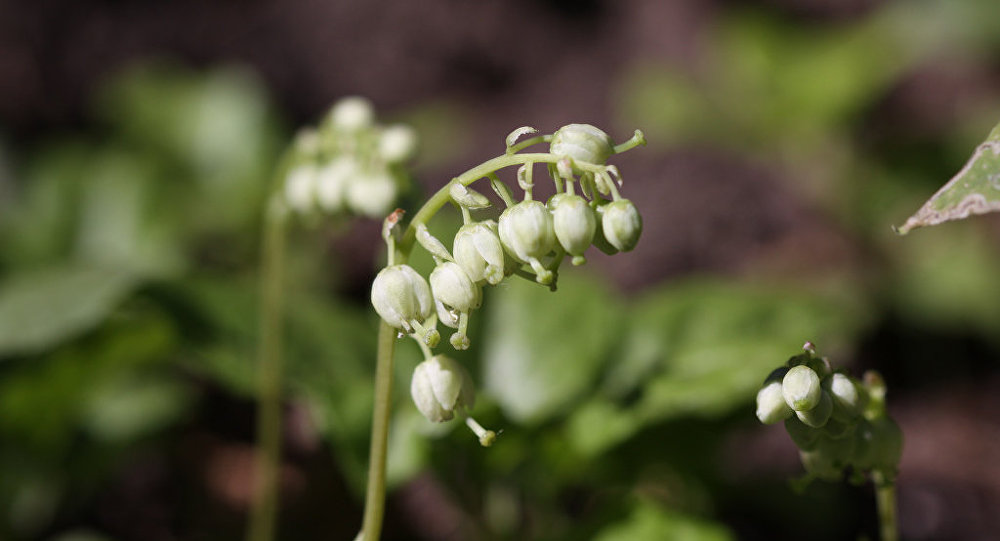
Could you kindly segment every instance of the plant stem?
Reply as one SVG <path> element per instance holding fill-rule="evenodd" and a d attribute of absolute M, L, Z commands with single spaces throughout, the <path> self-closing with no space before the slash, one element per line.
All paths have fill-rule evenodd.
<path fill-rule="evenodd" d="M 247 541 L 271 541 L 274 537 L 278 498 L 278 475 L 281 458 L 281 398 L 283 363 L 282 359 L 284 258 L 286 218 L 288 213 L 280 196 L 274 195 L 269 200 L 265 212 L 262 237 L 261 278 L 260 334 L 258 376 L 257 446 L 256 453 L 253 499 L 247 534 Z"/>
<path fill-rule="evenodd" d="M 876 501 L 880 527 L 880 533 L 881 541 L 898 541 L 898 531 L 896 511 L 896 494 L 895 483 L 881 471 L 875 469 L 872 473 L 872 479 L 875 486 L 876 494 Z"/>
<path fill-rule="evenodd" d="M 378 541 L 381 531 L 385 505 L 385 471 L 390 415 L 394 349 L 397 331 L 381 320 L 378 336 L 376 375 L 375 380 L 375 393 L 372 430 L 369 453 L 369 471 L 362 531 L 357 538 L 366 541 Z"/>

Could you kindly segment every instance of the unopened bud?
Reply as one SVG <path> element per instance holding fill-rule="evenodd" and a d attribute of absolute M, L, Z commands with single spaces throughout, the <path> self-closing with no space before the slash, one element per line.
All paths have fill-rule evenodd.
<path fill-rule="evenodd" d="M 379 136 L 378 145 L 378 153 L 386 162 L 393 163 L 401 162 L 411 157 L 416 150 L 417 142 L 417 137 L 415 131 L 408 126 L 402 125 L 394 125 L 385 128 Z"/>
<path fill-rule="evenodd" d="M 757 407 L 756 414 L 759 420 L 765 424 L 774 424 L 784 420 L 791 416 L 793 412 L 786 403 L 782 394 L 782 384 L 778 381 L 772 381 L 760 389 L 757 395 L 756 400 Z"/>
<path fill-rule="evenodd" d="M 846 375 L 839 373 L 835 373 L 823 380 L 823 387 L 831 396 L 834 408 L 833 413 L 834 418 L 846 422 L 854 421 L 862 412 L 863 408 L 861 397 L 853 381 Z"/>
<path fill-rule="evenodd" d="M 395 328 L 411 332 L 432 314 L 433 302 L 430 287 L 421 275 L 408 265 L 392 265 L 381 270 L 374 280 L 371 295 L 371 301 L 377 313 L 386 323 Z"/>
<path fill-rule="evenodd" d="M 316 194 L 316 189 L 318 170 L 316 166 L 310 163 L 296 166 L 286 176 L 284 189 L 285 199 L 289 208 L 296 212 L 303 213 L 312 210 Z"/>
<path fill-rule="evenodd" d="M 820 380 L 815 371 L 806 366 L 800 365 L 791 368 L 784 377 L 782 383 L 782 393 L 789 407 L 796 411 L 809 411 L 819 404 L 822 390 Z"/>
<path fill-rule="evenodd" d="M 570 124 L 562 127 L 554 133 L 550 147 L 550 152 L 557 155 L 569 156 L 578 161 L 602 166 L 614 152 L 613 141 L 605 132 L 589 124 Z"/>
<path fill-rule="evenodd" d="M 825 426 L 830 419 L 833 407 L 829 393 L 823 391 L 820 395 L 820 399 L 818 403 L 814 408 L 807 410 L 795 412 L 797 417 L 805 424 L 815 428 L 820 428 Z"/>
<path fill-rule="evenodd" d="M 462 312 L 467 312 L 480 306 L 481 300 L 481 288 L 475 284 L 458 264 L 449 261 L 437 265 L 430 275 L 430 284 L 433 296 L 449 307 Z"/>
<path fill-rule="evenodd" d="M 328 164 L 320 169 L 317 175 L 316 196 L 320 207 L 327 212 L 334 212 L 342 209 L 347 189 L 353 179 L 358 173 L 357 163 L 351 157 L 339 157 L 334 159 Z"/>
<path fill-rule="evenodd" d="M 504 277 L 505 265 L 505 254 L 497 230 L 497 224 L 491 221 L 466 224 L 461 227 L 455 235 L 453 246 L 453 255 L 455 260 L 474 282 L 480 282 L 484 280 L 493 285 L 500 283 Z"/>
<path fill-rule="evenodd" d="M 342 131 L 353 132 L 365 128 L 371 125 L 373 121 L 374 115 L 372 104 L 367 99 L 360 97 L 347 97 L 338 101 L 332 108 L 329 114 L 330 120 L 334 127 Z"/>
<path fill-rule="evenodd" d="M 468 372 L 456 361 L 443 355 L 438 355 L 422 362 L 415 368 L 411 382 L 411 396 L 419 411 L 431 422 L 442 422 L 452 419 L 456 412 L 473 406 L 475 397 L 474 385 Z"/>
<path fill-rule="evenodd" d="M 642 231 L 642 220 L 634 204 L 624 198 L 604 206 L 602 216 L 602 230 L 605 239 L 618 250 L 625 252 L 631 251 L 637 243 Z"/>
<path fill-rule="evenodd" d="M 584 253 L 592 243 L 596 227 L 596 215 L 585 199 L 577 195 L 563 194 L 560 198 L 552 200 L 554 231 L 557 239 L 566 252 L 573 256 L 572 262 L 575 266 L 585 263 Z"/>
<path fill-rule="evenodd" d="M 517 204 L 505 210 L 499 218 L 499 236 L 503 245 L 512 256 L 519 261 L 529 263 L 535 271 L 538 283 L 549 284 L 552 280 L 552 273 L 543 267 L 539 259 L 552 251 L 556 242 L 552 216 L 543 203 L 533 200 L 528 200 Z"/>
<path fill-rule="evenodd" d="M 398 190 L 396 182 L 387 172 L 376 172 L 376 173 L 357 176 L 348 183 L 346 196 L 348 204 L 353 211 L 359 214 L 375 218 L 381 218 L 391 211 L 395 202 Z"/>

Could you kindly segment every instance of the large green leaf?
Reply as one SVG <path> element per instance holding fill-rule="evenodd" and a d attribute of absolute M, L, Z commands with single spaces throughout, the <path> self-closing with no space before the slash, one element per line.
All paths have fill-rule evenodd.
<path fill-rule="evenodd" d="M 82 266 L 54 266 L 38 271 L 9 277 L 0 287 L 0 356 L 36 353 L 55 346 L 94 327 L 104 320 L 131 291 L 137 282 L 135 277 L 127 273 Z"/>
<path fill-rule="evenodd" d="M 983 143 L 979 145 L 963 168 L 936 193 L 912 216 L 897 230 L 901 234 L 905 234 L 913 229 L 1000 210 L 1000 124 L 998 124 Z"/>
<path fill-rule="evenodd" d="M 489 299 L 485 341 L 483 345 L 485 388 L 494 394 L 506 414 L 517 421 L 528 423 L 543 421 L 566 407 L 581 395 L 596 379 L 620 326 L 621 306 L 599 282 L 565 271 L 559 279 L 559 291 L 552 293 L 539 285 L 522 280 L 512 280 L 500 292 Z"/>

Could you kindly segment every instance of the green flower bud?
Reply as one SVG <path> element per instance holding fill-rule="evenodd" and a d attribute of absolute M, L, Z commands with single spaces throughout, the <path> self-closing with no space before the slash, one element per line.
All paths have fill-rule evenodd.
<path fill-rule="evenodd" d="M 577 195 L 565 194 L 560 194 L 549 202 L 552 210 L 554 229 L 557 240 L 567 253 L 573 256 L 572 261 L 574 265 L 582 265 L 586 260 L 583 254 L 592 243 L 596 228 L 596 215 L 585 199 Z"/>
<path fill-rule="evenodd" d="M 408 265 L 392 265 L 381 270 L 374 280 L 371 295 L 371 301 L 377 313 L 386 323 L 395 328 L 411 332 L 430 316 L 434 304 L 430 288 L 424 278 Z"/>
<path fill-rule="evenodd" d="M 824 390 L 830 394 L 833 401 L 833 418 L 843 422 L 851 422 L 861 415 L 863 408 L 861 396 L 852 380 L 847 375 L 836 373 L 822 380 Z"/>
<path fill-rule="evenodd" d="M 623 252 L 631 251 L 637 243 L 642 231 L 642 221 L 637 209 L 629 200 L 621 199 L 604 206 L 602 214 L 602 230 L 604 238 L 617 249 Z"/>
<path fill-rule="evenodd" d="M 798 448 L 806 451 L 815 449 L 818 444 L 821 433 L 820 431 L 804 424 L 796 417 L 791 417 L 785 420 L 785 428 L 791 438 Z"/>
<path fill-rule="evenodd" d="M 357 176 L 348 183 L 346 196 L 348 204 L 353 211 L 359 214 L 374 218 L 382 218 L 390 212 L 396 200 L 398 190 L 396 181 L 387 172 L 379 172 L 372 174 Z"/>
<path fill-rule="evenodd" d="M 455 236 L 453 246 L 453 254 L 455 260 L 473 281 L 478 282 L 485 280 L 493 286 L 501 282 L 505 274 L 505 257 L 503 248 L 497 232 L 497 224 L 492 221 L 465 224 L 459 229 Z"/>
<path fill-rule="evenodd" d="M 333 126 L 338 129 L 349 132 L 354 132 L 368 127 L 372 124 L 374 116 L 372 104 L 367 99 L 360 97 L 347 97 L 338 101 L 332 108 L 329 113 L 329 119 Z"/>
<path fill-rule="evenodd" d="M 408 126 L 402 125 L 395 125 L 384 128 L 379 136 L 378 143 L 378 153 L 386 162 L 391 163 L 401 162 L 411 157 L 416 149 L 417 141 L 417 137 L 415 131 Z"/>
<path fill-rule="evenodd" d="M 556 243 L 552 215 L 542 202 L 531 200 L 527 200 L 506 209 L 500 216 L 498 226 L 500 241 L 506 249 L 517 261 L 529 263 L 535 272 L 539 283 L 548 284 L 552 282 L 552 273 L 543 267 L 539 259 L 552 251 Z"/>
<path fill-rule="evenodd" d="M 815 371 L 806 366 L 800 365 L 791 368 L 782 380 L 782 393 L 789 407 L 797 411 L 807 411 L 812 409 L 820 403 L 822 389 L 820 380 Z"/>
<path fill-rule="evenodd" d="M 820 428 L 827 424 L 831 416 L 833 405 L 829 393 L 821 392 L 819 402 L 814 408 L 802 411 L 796 411 L 797 417 L 805 424 L 816 428 Z"/>
<path fill-rule="evenodd" d="M 467 312 L 480 306 L 481 300 L 481 288 L 475 284 L 458 264 L 448 261 L 437 265 L 430 275 L 430 282 L 431 290 L 435 299 L 440 301 L 446 306 L 461 312 Z"/>
<path fill-rule="evenodd" d="M 473 382 L 464 367 L 452 359 L 443 355 L 438 355 L 422 362 L 415 368 L 411 382 L 411 396 L 419 411 L 431 422 L 442 422 L 452 419 L 456 412 L 474 405 L 475 394 Z"/>
<path fill-rule="evenodd" d="M 614 152 L 613 141 L 605 132 L 589 124 L 571 124 L 562 127 L 554 133 L 550 147 L 550 152 L 557 155 L 568 156 L 577 161 L 599 165 L 603 165 Z"/>
<path fill-rule="evenodd" d="M 316 198 L 321 208 L 328 212 L 335 212 L 340 210 L 343 206 L 347 188 L 358 173 L 358 166 L 354 159 L 342 156 L 334 159 L 328 164 L 320 169 L 317 175 Z"/>
<path fill-rule="evenodd" d="M 782 384 L 778 381 L 772 381 L 761 388 L 757 394 L 756 403 L 757 405 L 756 414 L 759 420 L 765 424 L 774 424 L 786 419 L 792 415 L 792 411 L 786 403 L 782 394 Z"/>

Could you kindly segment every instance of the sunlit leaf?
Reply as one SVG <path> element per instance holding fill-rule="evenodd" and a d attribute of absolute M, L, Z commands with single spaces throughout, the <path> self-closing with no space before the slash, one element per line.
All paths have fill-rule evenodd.
<path fill-rule="evenodd" d="M 913 229 L 1000 210 L 1000 124 L 998 124 L 983 143 L 979 145 L 963 168 L 936 193 L 912 216 L 897 230 L 901 234 L 905 234 Z"/>

